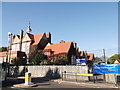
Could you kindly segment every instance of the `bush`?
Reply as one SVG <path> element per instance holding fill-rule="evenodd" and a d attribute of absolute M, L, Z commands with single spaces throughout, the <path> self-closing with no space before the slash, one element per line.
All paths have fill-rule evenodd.
<path fill-rule="evenodd" d="M 45 60 L 44 55 L 43 53 L 35 49 L 32 49 L 29 54 L 29 61 L 30 59 L 29 64 L 34 65 L 36 65 L 45 64 L 43 63 L 48 64 L 43 60 Z"/>
<path fill-rule="evenodd" d="M 11 61 L 13 65 L 19 65 L 17 66 L 21 65 L 25 65 L 27 62 L 26 58 L 25 58 L 17 57 L 19 58 L 15 58 L 12 60 Z"/>
<path fill-rule="evenodd" d="M 114 55 L 109 58 L 108 59 L 108 60 L 112 65 L 115 61 L 116 60 L 120 59 L 120 54 L 116 54 Z"/>
<path fill-rule="evenodd" d="M 56 56 L 54 56 L 51 62 L 56 65 L 65 65 L 69 63 L 66 55 L 59 55 L 55 57 Z"/>

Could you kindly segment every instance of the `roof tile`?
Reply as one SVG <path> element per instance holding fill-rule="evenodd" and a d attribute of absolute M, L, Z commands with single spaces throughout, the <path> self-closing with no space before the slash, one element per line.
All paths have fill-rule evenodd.
<path fill-rule="evenodd" d="M 35 34 L 34 37 L 34 41 L 33 45 L 35 45 L 39 43 L 45 33 L 41 33 L 39 34 Z"/>
<path fill-rule="evenodd" d="M 94 58 L 94 54 L 92 53 L 87 53 L 88 60 L 92 61 Z"/>
<path fill-rule="evenodd" d="M 0 57 L 5 57 L 7 53 L 8 52 L 0 52 Z"/>
<path fill-rule="evenodd" d="M 61 43 L 53 44 L 49 46 L 46 46 L 45 49 L 50 49 L 55 52 L 53 53 L 55 54 L 64 53 L 68 53 L 71 46 L 72 42 L 64 42 L 66 43 Z"/>

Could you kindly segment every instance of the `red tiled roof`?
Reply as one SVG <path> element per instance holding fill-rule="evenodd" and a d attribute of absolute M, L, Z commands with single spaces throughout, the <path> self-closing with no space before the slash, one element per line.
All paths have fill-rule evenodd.
<path fill-rule="evenodd" d="M 42 51 L 44 52 L 51 52 L 53 50 L 49 49 L 45 49 L 45 50 Z"/>
<path fill-rule="evenodd" d="M 5 57 L 7 53 L 8 52 L 0 52 L 0 57 Z"/>
<path fill-rule="evenodd" d="M 53 44 L 49 46 L 46 46 L 45 49 L 50 49 L 55 52 L 53 53 L 55 54 L 64 53 L 68 53 L 69 50 L 71 46 L 72 42 L 64 42 L 66 43 L 61 43 Z"/>
<path fill-rule="evenodd" d="M 57 56 L 62 55 L 67 55 L 67 53 L 58 53 L 58 54 L 46 55 L 49 57 Z"/>
<path fill-rule="evenodd" d="M 39 34 L 35 34 L 34 37 L 34 41 L 33 45 L 35 45 L 39 43 L 45 33 L 41 33 Z"/>
<path fill-rule="evenodd" d="M 33 35 L 29 33 L 27 33 L 31 40 L 34 40 L 34 43 L 31 45 L 37 45 L 40 41 L 45 33 L 42 33 Z"/>
<path fill-rule="evenodd" d="M 80 56 L 82 56 L 86 53 L 83 51 L 78 52 L 80 53 Z"/>
<path fill-rule="evenodd" d="M 92 53 L 87 53 L 88 60 L 92 61 L 94 58 L 94 54 Z"/>

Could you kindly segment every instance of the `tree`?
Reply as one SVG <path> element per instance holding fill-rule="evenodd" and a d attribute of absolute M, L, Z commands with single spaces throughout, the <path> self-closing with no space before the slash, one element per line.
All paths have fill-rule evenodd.
<path fill-rule="evenodd" d="M 42 52 L 37 50 L 37 49 L 34 48 L 30 50 L 29 57 L 29 63 L 33 65 L 40 65 L 41 62 L 45 60 L 44 55 Z"/>
<path fill-rule="evenodd" d="M 7 47 L 0 47 L 0 52 L 2 52 L 7 51 Z"/>
<path fill-rule="evenodd" d="M 21 65 L 25 65 L 27 63 L 27 59 L 26 58 L 18 57 L 19 58 L 15 58 L 11 61 L 13 65 L 17 65 L 17 66 Z"/>
<path fill-rule="evenodd" d="M 58 65 L 65 65 L 69 63 L 66 55 L 59 55 L 57 56 L 53 56 L 53 59 L 51 61 L 53 64 Z"/>
<path fill-rule="evenodd" d="M 42 61 L 41 61 L 40 65 L 51 65 L 50 61 L 49 61 L 45 59 Z"/>
<path fill-rule="evenodd" d="M 112 65 L 115 61 L 116 60 L 120 59 L 120 54 L 116 54 L 114 55 L 109 58 L 108 59 L 108 60 Z"/>
<path fill-rule="evenodd" d="M 40 65 L 40 64 L 44 59 L 44 57 L 42 53 L 41 52 L 37 52 L 35 55 L 35 56 L 32 60 L 32 64 L 36 65 Z"/>
<path fill-rule="evenodd" d="M 101 61 L 102 61 L 102 59 L 98 57 L 95 57 L 95 63 L 97 63 Z"/>

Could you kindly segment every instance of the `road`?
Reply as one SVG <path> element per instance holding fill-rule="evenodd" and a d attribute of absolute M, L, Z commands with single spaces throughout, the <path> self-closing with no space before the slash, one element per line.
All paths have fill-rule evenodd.
<path fill-rule="evenodd" d="M 91 86 L 87 84 L 84 84 L 84 85 L 80 83 L 77 83 L 79 84 L 72 82 L 74 83 L 60 82 L 55 82 L 52 80 L 53 81 L 49 80 L 48 80 L 44 78 L 33 78 L 32 82 L 33 80 L 34 82 L 35 83 L 39 86 L 33 87 L 30 88 L 34 89 L 32 88 L 36 89 L 38 88 L 42 88 L 46 89 L 44 88 L 50 89 L 51 87 L 51 90 L 55 88 L 59 88 L 61 90 L 61 89 L 64 90 L 66 87 L 66 89 L 69 88 L 69 89 L 72 88 L 70 89 L 77 88 L 75 89 L 79 88 L 79 90 L 81 90 L 83 88 L 85 90 L 93 90 L 97 88 L 95 87 Z M 24 83 L 24 79 L 9 79 L 5 82 L 3 82 L 3 89 L 4 90 L 4 89 L 9 90 L 10 88 L 16 90 L 14 89 L 20 90 L 25 88 L 17 88 L 13 87 L 13 85 L 18 84 Z M 120 90 L 120 89 L 115 88 L 115 89 L 106 88 L 104 89 L 98 89 L 101 90 Z M 96 87 L 98 88 L 100 87 Z"/>
<path fill-rule="evenodd" d="M 51 90 L 55 89 L 56 90 L 56 89 L 59 90 L 64 90 L 68 89 L 71 90 L 69 89 L 74 90 L 74 89 L 77 90 L 75 89 L 84 90 L 97 90 L 97 88 L 92 87 L 88 87 L 88 85 L 84 86 L 77 84 L 64 83 L 60 83 L 54 82 L 48 81 L 50 82 L 40 83 L 36 83 L 39 85 L 36 87 L 32 87 L 31 90 L 36 89 L 41 89 L 42 87 L 42 90 L 45 90 L 50 89 L 48 90 L 52 89 Z M 27 88 L 15 88 L 11 87 L 13 88 L 7 87 L 9 88 L 5 88 L 2 90 L 6 89 L 7 90 L 11 89 L 16 90 L 24 90 Z M 112 89 L 108 88 L 98 88 L 98 90 L 120 90 L 120 89 L 114 89 L 110 88 Z"/>

